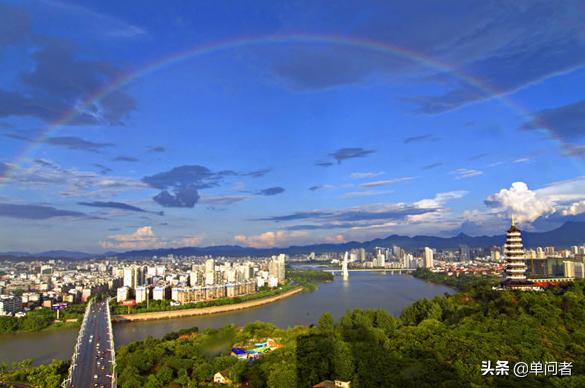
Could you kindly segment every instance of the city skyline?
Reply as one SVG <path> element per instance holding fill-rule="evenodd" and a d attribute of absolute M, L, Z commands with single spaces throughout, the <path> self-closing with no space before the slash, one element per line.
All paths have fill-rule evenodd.
<path fill-rule="evenodd" d="M 0 245 L 3 251 L 38 251 L 62 249 L 98 252 L 185 246 L 239 245 L 253 247 L 279 247 L 326 242 L 362 241 L 394 234 L 452 236 L 462 231 L 472 235 L 501 234 L 513 214 L 523 231 L 547 231 L 567 221 L 585 221 L 585 178 L 582 159 L 585 154 L 585 100 L 580 86 L 585 78 L 585 30 L 578 17 L 585 12 L 582 2 L 556 3 L 518 2 L 503 8 L 490 1 L 463 8 L 456 2 L 428 3 L 427 7 L 404 2 L 366 7 L 350 2 L 339 4 L 267 2 L 253 6 L 234 2 L 192 7 L 177 1 L 162 9 L 133 1 L 121 4 L 4 1 L 0 3 L 0 81 Z M 432 15 L 421 30 L 420 19 Z"/>

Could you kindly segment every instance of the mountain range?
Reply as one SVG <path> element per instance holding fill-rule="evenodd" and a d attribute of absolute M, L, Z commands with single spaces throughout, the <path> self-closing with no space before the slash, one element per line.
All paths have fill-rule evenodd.
<path fill-rule="evenodd" d="M 372 249 L 376 247 L 391 247 L 395 245 L 411 250 L 427 246 L 438 249 L 456 249 L 463 245 L 473 248 L 484 248 L 503 245 L 505 241 L 505 235 L 486 236 L 471 236 L 460 233 L 453 237 L 419 236 L 412 236 L 391 235 L 386 237 L 363 242 L 355 241 L 337 244 L 319 244 L 273 248 L 254 248 L 235 245 L 227 245 L 203 247 L 190 247 L 137 250 L 122 252 L 108 252 L 97 256 L 116 256 L 126 258 L 152 256 L 164 256 L 170 254 L 188 256 L 192 255 L 243 256 L 264 256 L 278 253 L 299 254 L 313 252 L 317 253 L 343 251 L 356 248 Z M 566 247 L 585 244 L 585 222 L 567 222 L 558 228 L 544 232 L 523 232 L 524 247 L 549 246 Z M 67 258 L 82 258 L 95 257 L 96 255 L 83 252 L 62 251 L 58 250 L 32 254 L 24 252 L 8 252 L 0 253 L 0 256 Z"/>

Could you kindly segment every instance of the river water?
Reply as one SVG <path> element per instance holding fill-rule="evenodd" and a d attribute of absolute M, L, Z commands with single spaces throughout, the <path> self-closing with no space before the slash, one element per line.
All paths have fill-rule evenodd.
<path fill-rule="evenodd" d="M 403 309 L 417 300 L 454 292 L 449 287 L 424 282 L 409 275 L 401 275 L 379 272 L 350 272 L 349 280 L 344 282 L 338 275 L 333 282 L 321 284 L 317 290 L 311 293 L 302 293 L 280 301 L 250 309 L 213 315 L 117 324 L 113 326 L 116 346 L 143 339 L 148 336 L 160 337 L 169 332 L 196 326 L 200 328 L 219 327 L 232 323 L 240 325 L 259 320 L 270 322 L 282 327 L 316 323 L 323 312 L 330 312 L 338 319 L 347 309 L 364 308 L 382 308 L 397 316 Z M 48 363 L 53 359 L 67 359 L 71 357 L 78 329 L 66 329 L 62 330 L 6 336 L 0 336 L 0 362 L 11 362 L 28 358 L 32 359 L 34 364 Z"/>

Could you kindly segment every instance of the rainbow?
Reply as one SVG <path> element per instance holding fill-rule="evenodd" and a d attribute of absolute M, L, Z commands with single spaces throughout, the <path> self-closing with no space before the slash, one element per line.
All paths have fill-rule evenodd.
<path fill-rule="evenodd" d="M 0 185 L 7 182 L 14 170 L 40 147 L 45 140 L 59 130 L 62 125 L 68 123 L 78 114 L 79 109 L 83 109 L 111 93 L 139 79 L 168 66 L 199 56 L 219 51 L 261 44 L 306 43 L 326 44 L 352 47 L 364 49 L 407 60 L 434 70 L 447 71 L 454 77 L 485 94 L 486 98 L 498 98 L 506 106 L 524 116 L 531 116 L 527 111 L 488 84 L 448 65 L 417 52 L 398 46 L 373 40 L 337 35 L 307 34 L 283 34 L 281 35 L 265 35 L 253 37 L 243 37 L 208 43 L 199 45 L 179 51 L 158 59 L 140 67 L 138 69 L 121 74 L 83 100 L 75 107 L 65 112 L 46 126 L 14 160 L 4 177 L 0 177 Z"/>

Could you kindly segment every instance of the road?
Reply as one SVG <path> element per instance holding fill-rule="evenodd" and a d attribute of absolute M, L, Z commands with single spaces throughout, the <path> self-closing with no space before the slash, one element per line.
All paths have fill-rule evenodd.
<path fill-rule="evenodd" d="M 79 349 L 68 387 L 101 387 L 108 388 L 112 387 L 112 377 L 113 367 L 112 362 L 113 356 L 109 341 L 109 325 L 107 317 L 107 302 L 103 301 L 93 303 L 89 310 L 84 332 L 80 333 L 81 337 Z"/>

